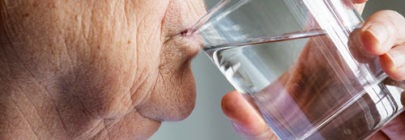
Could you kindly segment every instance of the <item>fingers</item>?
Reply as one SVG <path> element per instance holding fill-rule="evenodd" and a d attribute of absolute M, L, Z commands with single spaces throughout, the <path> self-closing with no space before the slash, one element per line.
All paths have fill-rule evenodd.
<path fill-rule="evenodd" d="M 405 45 L 399 45 L 390 50 L 389 51 L 388 53 L 381 56 L 380 59 L 381 65 L 385 72 L 393 79 L 399 81 L 405 80 Z"/>
<path fill-rule="evenodd" d="M 379 55 L 380 57 L 382 67 L 389 76 L 395 80 L 405 80 L 405 43 L 405 20 L 403 16 L 398 13 L 394 11 L 385 10 L 376 13 L 369 18 L 365 23 L 360 32 L 360 37 L 366 52 L 372 55 Z"/>
<path fill-rule="evenodd" d="M 256 110 L 242 95 L 235 91 L 225 95 L 222 100 L 222 108 L 225 115 L 231 119 L 236 130 L 246 138 L 254 140 L 260 140 L 277 139 L 273 133 L 259 113 Z"/>
<path fill-rule="evenodd" d="M 397 12 L 393 11 L 385 10 L 387 11 L 381 11 L 376 13 L 369 18 L 364 25 L 361 30 L 362 32 L 361 37 L 367 51 L 371 54 L 377 55 L 381 55 L 388 52 L 388 50 L 392 48 L 395 44 L 400 44 L 398 43 L 404 42 L 405 30 L 405 20 L 402 15 L 398 14 Z"/>

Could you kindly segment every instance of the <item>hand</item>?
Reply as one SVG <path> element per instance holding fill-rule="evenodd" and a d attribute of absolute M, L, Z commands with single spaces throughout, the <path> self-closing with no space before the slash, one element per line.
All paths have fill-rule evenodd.
<path fill-rule="evenodd" d="M 391 78 L 397 80 L 405 80 L 405 19 L 398 13 L 391 11 L 380 11 L 370 17 L 359 31 L 358 34 L 353 34 L 356 38 L 360 38 L 361 42 L 365 47 L 360 49 L 369 55 L 379 56 L 381 61 L 382 67 Z M 242 95 L 236 92 L 232 92 L 225 95 L 222 101 L 223 112 L 232 120 L 235 127 L 239 133 L 248 139 L 277 139 L 274 135 L 263 119 L 259 114 L 256 108 Z M 399 139 L 404 137 L 403 135 L 405 131 L 405 115 L 403 113 L 387 125 L 380 131 L 375 134 L 371 139 Z M 357 6 L 361 12 L 364 6 L 363 1 L 353 1 L 358 4 Z M 305 51 L 301 57 L 307 57 Z M 316 65 L 323 63 L 320 59 Z M 301 74 L 306 72 L 301 70 Z M 309 56 L 310 58 L 315 56 Z"/>

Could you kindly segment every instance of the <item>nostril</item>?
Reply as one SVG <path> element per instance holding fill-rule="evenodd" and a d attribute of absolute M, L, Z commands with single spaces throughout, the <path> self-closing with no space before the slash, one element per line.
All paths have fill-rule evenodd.
<path fill-rule="evenodd" d="M 189 36 L 190 34 L 190 32 L 188 28 L 187 30 L 185 30 L 181 32 L 180 33 L 181 36 Z"/>
<path fill-rule="evenodd" d="M 193 36 L 194 32 L 195 31 L 191 29 L 187 29 L 185 30 L 181 32 L 180 31 L 180 36 L 185 37 L 189 37 Z"/>

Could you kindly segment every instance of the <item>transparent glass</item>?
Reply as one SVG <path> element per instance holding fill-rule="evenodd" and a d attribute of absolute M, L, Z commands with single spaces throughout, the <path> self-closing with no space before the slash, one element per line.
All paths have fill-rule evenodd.
<path fill-rule="evenodd" d="M 363 22 L 360 16 L 353 7 L 351 0 L 222 0 L 205 16 L 196 24 L 182 35 L 192 35 L 201 38 L 204 49 L 232 85 L 240 92 L 249 95 L 269 125 L 280 139 L 365 139 L 403 111 L 403 83 L 389 79 L 380 67 L 378 58 L 368 56 L 360 51 L 361 43 L 351 36 Z"/>

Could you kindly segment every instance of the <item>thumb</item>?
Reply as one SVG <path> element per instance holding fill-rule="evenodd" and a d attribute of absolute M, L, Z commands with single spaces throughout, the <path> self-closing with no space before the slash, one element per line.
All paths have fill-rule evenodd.
<path fill-rule="evenodd" d="M 225 95 L 222 100 L 222 107 L 223 111 L 228 118 L 232 120 L 235 130 L 245 138 L 252 140 L 262 140 L 277 139 L 276 137 L 266 123 L 257 110 L 240 94 L 234 91 Z"/>

